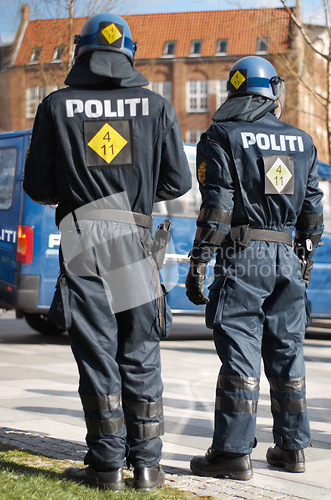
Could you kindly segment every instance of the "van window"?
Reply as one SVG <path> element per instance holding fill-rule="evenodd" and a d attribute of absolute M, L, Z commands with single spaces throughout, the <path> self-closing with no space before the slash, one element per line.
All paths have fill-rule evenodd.
<path fill-rule="evenodd" d="M 14 188 L 14 184 L 16 168 L 17 160 L 17 148 L 4 148 L 0 150 L 0 210 L 7 210 L 11 207 L 12 203 Z"/>

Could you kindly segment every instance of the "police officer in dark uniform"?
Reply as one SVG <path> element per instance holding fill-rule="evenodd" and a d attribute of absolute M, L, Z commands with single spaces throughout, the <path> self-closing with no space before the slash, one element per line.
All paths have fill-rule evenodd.
<path fill-rule="evenodd" d="M 67 88 L 56 91 L 44 99 L 37 111 L 25 172 L 24 189 L 36 202 L 57 205 L 56 220 L 61 232 L 60 276 L 52 307 L 67 329 L 79 371 L 79 391 L 86 422 L 88 451 L 85 458 L 86 469 L 70 468 L 65 471 L 66 478 L 83 483 L 117 490 L 124 489 L 123 468 L 126 459 L 134 468 L 133 486 L 138 490 L 152 490 L 164 484 L 164 473 L 160 465 L 163 429 L 162 386 L 159 341 L 168 332 L 171 320 L 158 270 L 152 255 L 155 242 L 151 235 L 153 202 L 178 198 L 191 188 L 191 176 L 184 149 L 177 117 L 173 107 L 159 95 L 143 87 L 149 83 L 144 76 L 133 68 L 134 46 L 128 25 L 121 17 L 110 14 L 100 14 L 88 19 L 76 41 L 74 64 L 66 79 Z"/>
<path fill-rule="evenodd" d="M 274 446 L 268 449 L 267 460 L 271 465 L 283 467 L 289 472 L 303 472 L 305 468 L 304 448 L 311 444 L 305 393 L 305 372 L 303 352 L 305 329 L 305 290 L 310 278 L 314 254 L 323 230 L 322 193 L 318 186 L 317 154 L 311 137 L 304 132 L 279 120 L 283 98 L 283 81 L 268 60 L 254 56 L 244 58 L 236 62 L 229 73 L 228 98 L 213 116 L 213 123 L 201 137 L 197 150 L 197 172 L 202 201 L 186 284 L 188 298 L 196 304 L 206 304 L 206 324 L 213 330 L 216 349 L 222 364 L 217 382 L 213 442 L 205 456 L 195 456 L 191 461 L 191 470 L 198 475 L 248 480 L 253 474 L 250 455 L 256 444 L 255 432 L 260 376 L 261 354 L 270 388 Z M 207 264 L 216 251 L 214 278 L 208 298 L 204 292 L 204 282 Z M 293 246 L 292 232 L 295 228 L 295 238 Z"/>

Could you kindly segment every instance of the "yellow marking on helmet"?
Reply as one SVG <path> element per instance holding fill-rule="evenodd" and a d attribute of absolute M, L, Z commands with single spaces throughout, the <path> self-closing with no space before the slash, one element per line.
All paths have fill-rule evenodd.
<path fill-rule="evenodd" d="M 243 83 L 246 79 L 240 72 L 238 69 L 235 74 L 232 77 L 230 81 L 233 86 L 238 90 L 239 88 Z"/>
<path fill-rule="evenodd" d="M 122 37 L 122 35 L 114 23 L 112 23 L 104 28 L 101 32 L 106 39 L 110 45 L 114 42 Z"/>
<path fill-rule="evenodd" d="M 88 146 L 96 152 L 105 162 L 109 164 L 126 145 L 128 141 L 123 137 L 114 129 L 107 123 L 95 134 L 95 136 L 88 142 Z"/>

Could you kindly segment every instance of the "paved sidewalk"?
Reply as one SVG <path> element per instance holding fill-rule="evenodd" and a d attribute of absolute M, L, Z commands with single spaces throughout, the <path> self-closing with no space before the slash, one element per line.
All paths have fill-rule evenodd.
<path fill-rule="evenodd" d="M 262 376 L 257 429 L 258 446 L 254 450 L 252 456 L 254 475 L 251 480 L 242 482 L 225 479 L 200 478 L 191 474 L 188 463 L 194 454 L 203 454 L 210 445 L 213 425 L 214 388 L 219 367 L 212 340 L 169 340 L 162 343 L 163 373 L 165 387 L 164 398 L 166 429 L 164 440 L 163 464 L 168 485 L 203 496 L 210 496 L 216 499 L 299 499 L 311 500 L 331 499 L 331 396 L 330 392 L 331 368 L 331 341 L 308 341 L 305 349 L 308 384 L 308 404 L 311 421 L 313 446 L 306 450 L 307 471 L 302 474 L 292 474 L 268 466 L 265 460 L 266 450 L 272 443 L 270 406 L 267 381 Z M 78 379 L 76 366 L 71 353 L 67 336 L 59 339 L 41 337 L 30 329 L 23 320 L 14 320 L 7 314 L 0 318 L 0 441 L 60 459 L 82 460 L 86 451 L 85 442 L 85 427 L 77 387 Z M 12 325 L 15 325 L 12 341 L 7 332 L 12 330 Z"/>

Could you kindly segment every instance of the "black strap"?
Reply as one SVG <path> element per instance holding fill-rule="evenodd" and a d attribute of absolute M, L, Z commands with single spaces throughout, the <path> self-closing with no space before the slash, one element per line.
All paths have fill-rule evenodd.
<path fill-rule="evenodd" d="M 293 244 L 293 240 L 291 235 L 287 233 L 279 231 L 273 230 L 255 229 L 251 229 L 251 240 L 264 241 L 268 241 L 287 244 L 287 245 L 292 246 Z"/>

